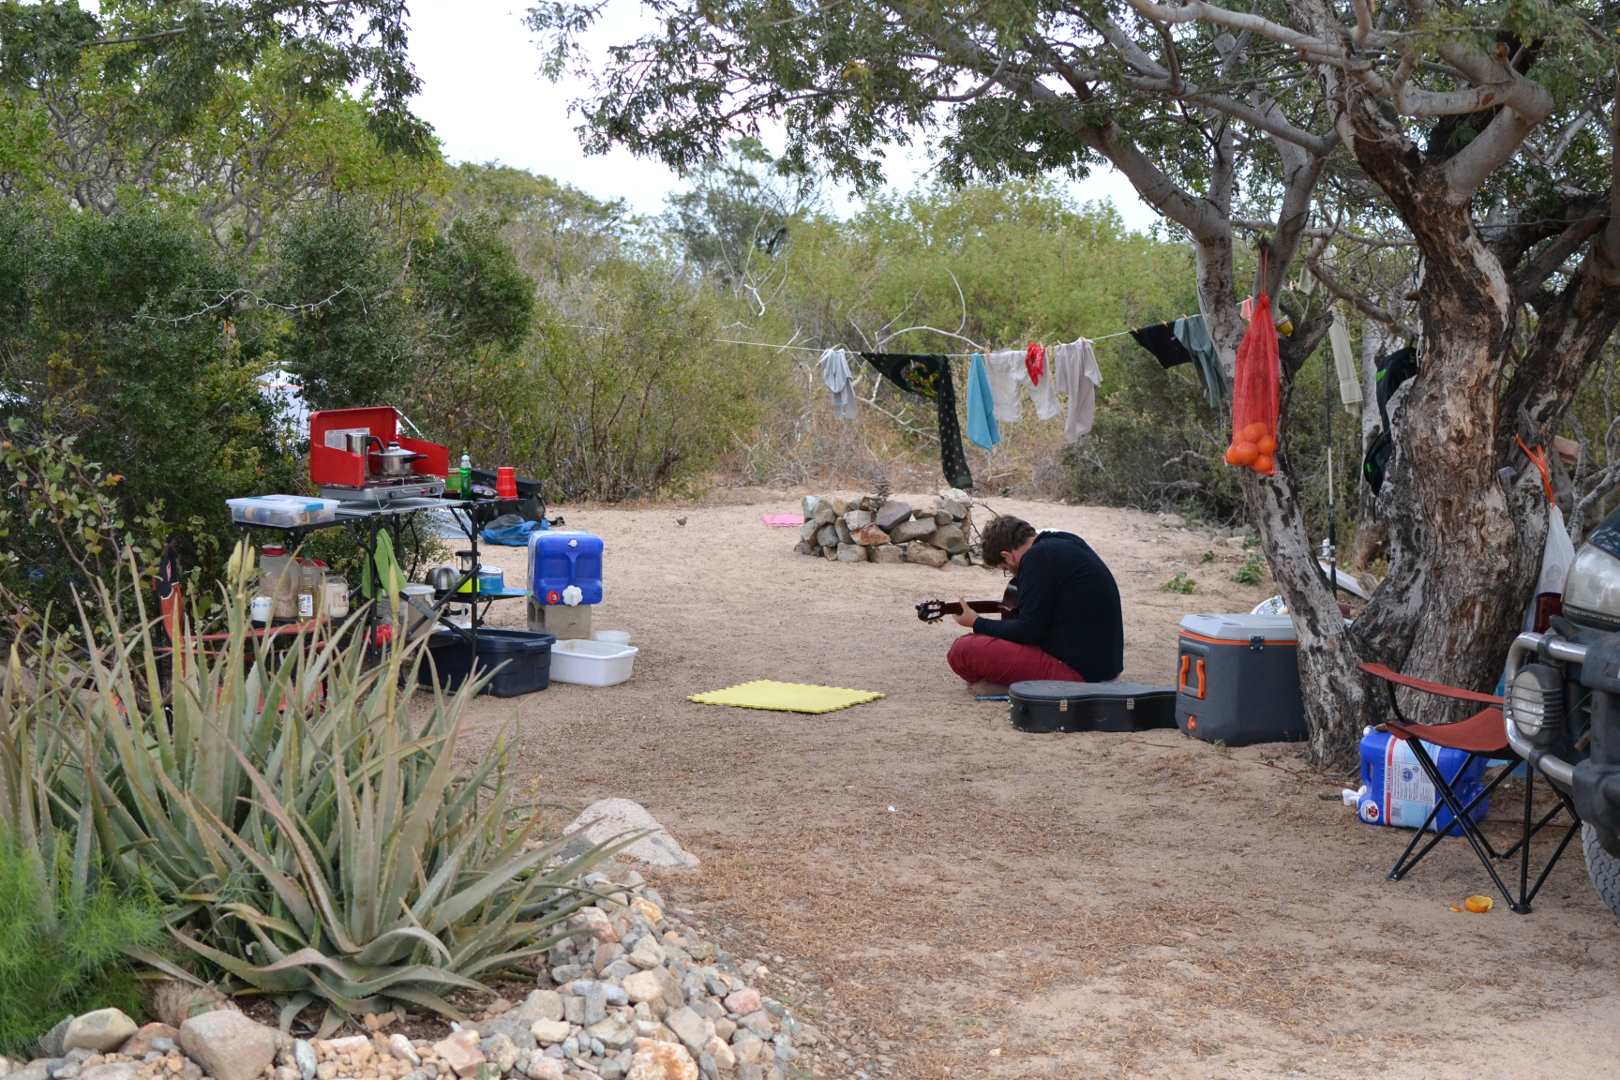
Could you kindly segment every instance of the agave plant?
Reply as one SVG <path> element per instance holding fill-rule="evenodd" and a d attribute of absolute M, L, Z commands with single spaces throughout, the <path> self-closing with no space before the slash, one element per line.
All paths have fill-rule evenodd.
<path fill-rule="evenodd" d="M 456 762 L 461 715 L 477 684 L 412 705 L 421 644 L 400 645 L 371 666 L 355 625 L 302 632 L 283 650 L 267 650 L 248 630 L 245 587 L 239 580 L 228 597 L 226 629 L 206 639 L 183 634 L 162 671 L 149 624 L 122 630 L 109 610 L 98 613 L 113 629 L 97 638 L 84 618 L 88 653 L 47 631 L 26 663 L 14 648 L 0 708 L 0 811 L 16 821 L 20 836 L 48 847 L 52 837 L 72 837 L 75 872 L 149 884 L 172 905 L 171 932 L 202 974 L 237 992 L 272 995 L 281 1001 L 283 1027 L 308 1006 L 324 1002 L 328 1029 L 348 1015 L 404 1004 L 459 1018 L 445 995 L 471 989 L 555 944 L 569 915 L 599 898 L 569 884 L 632 837 L 565 858 L 562 841 L 538 846 L 531 840 L 538 811 L 517 806 L 506 770 L 510 729 L 470 765 Z M 141 958 L 178 978 L 197 979 L 186 968 L 146 951 Z"/>

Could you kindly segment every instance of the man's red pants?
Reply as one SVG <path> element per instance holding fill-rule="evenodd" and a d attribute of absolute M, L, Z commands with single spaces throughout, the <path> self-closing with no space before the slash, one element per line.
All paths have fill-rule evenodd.
<path fill-rule="evenodd" d="M 1019 681 L 1044 680 L 1082 682 L 1084 678 L 1068 665 L 1046 653 L 1037 646 L 1021 644 L 981 634 L 971 633 L 958 637 L 951 647 L 947 658 L 952 670 L 969 683 L 983 680 L 1007 686 Z"/>

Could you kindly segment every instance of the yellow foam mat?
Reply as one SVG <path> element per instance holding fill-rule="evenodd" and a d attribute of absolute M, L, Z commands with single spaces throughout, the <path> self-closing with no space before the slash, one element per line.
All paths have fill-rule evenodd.
<path fill-rule="evenodd" d="M 786 683 L 769 680 L 758 680 L 719 690 L 690 696 L 688 700 L 699 703 L 779 711 L 787 711 L 818 714 L 831 712 L 884 697 L 881 693 L 825 686 Z"/>

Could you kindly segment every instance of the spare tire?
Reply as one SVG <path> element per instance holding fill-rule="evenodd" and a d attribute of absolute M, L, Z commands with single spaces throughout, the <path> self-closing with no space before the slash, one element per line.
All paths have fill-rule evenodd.
<path fill-rule="evenodd" d="M 1594 827 L 1590 823 L 1582 825 L 1582 835 L 1584 854 L 1590 880 L 1601 899 L 1616 917 L 1620 917 L 1620 859 L 1604 850 Z"/>

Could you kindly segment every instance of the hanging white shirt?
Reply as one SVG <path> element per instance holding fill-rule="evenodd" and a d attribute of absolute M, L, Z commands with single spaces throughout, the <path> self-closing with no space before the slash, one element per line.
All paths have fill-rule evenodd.
<path fill-rule="evenodd" d="M 1058 416 L 1064 411 L 1057 395 L 1058 385 L 1054 375 L 1051 349 L 1045 351 L 1045 360 L 1042 374 L 1038 382 L 1028 381 L 1029 393 L 1034 405 L 1038 419 L 1047 420 Z M 1026 380 L 1028 378 L 1026 363 Z"/>
<path fill-rule="evenodd" d="M 1025 366 L 1025 349 L 994 351 L 983 355 L 994 401 L 994 414 L 998 423 L 1013 423 L 1021 420 L 1021 384 L 1028 384 L 1028 376 Z"/>
<path fill-rule="evenodd" d="M 1047 351 L 1048 371 L 1056 389 L 1064 391 L 1068 398 L 1068 409 L 1064 427 L 1064 435 L 1067 442 L 1073 443 L 1090 431 L 1094 420 L 1097 391 L 1103 380 L 1090 340 L 1079 338 L 1075 342 L 1054 346 Z"/>
<path fill-rule="evenodd" d="M 820 361 L 822 377 L 832 395 L 835 419 L 842 421 L 853 420 L 856 416 L 856 401 L 852 378 L 845 351 L 842 347 L 828 349 L 823 353 Z"/>

